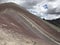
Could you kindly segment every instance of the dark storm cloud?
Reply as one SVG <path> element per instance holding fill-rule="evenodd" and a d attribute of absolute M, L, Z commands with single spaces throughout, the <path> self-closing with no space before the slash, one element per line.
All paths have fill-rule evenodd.
<path fill-rule="evenodd" d="M 46 0 L 49 1 L 57 1 L 55 0 Z"/>
<path fill-rule="evenodd" d="M 60 11 L 57 12 L 56 9 L 58 8 L 53 8 L 55 9 L 48 9 L 47 14 L 58 14 L 56 15 L 60 14 Z"/>
<path fill-rule="evenodd" d="M 50 14 L 55 14 L 56 8 L 54 9 L 48 9 L 47 13 Z"/>
<path fill-rule="evenodd" d="M 33 6 L 34 6 L 38 3 L 42 2 L 42 0 L 25 0 L 26 2 L 22 5 L 26 8 L 33 8 Z"/>
<path fill-rule="evenodd" d="M 22 5 L 26 8 L 30 8 L 35 5 L 36 5 L 36 2 L 31 3 L 33 2 L 26 2 Z"/>

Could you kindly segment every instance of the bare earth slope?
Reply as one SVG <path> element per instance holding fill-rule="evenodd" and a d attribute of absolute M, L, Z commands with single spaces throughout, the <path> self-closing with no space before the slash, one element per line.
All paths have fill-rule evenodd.
<path fill-rule="evenodd" d="M 45 45 L 48 44 L 48 43 L 45 42 L 42 38 L 40 41 L 42 42 L 39 42 L 39 44 L 38 44 L 38 42 L 36 41 L 37 39 L 39 39 L 39 37 L 37 37 L 37 35 L 30 30 L 35 30 L 32 27 L 28 27 L 28 22 L 25 21 L 25 19 L 22 18 L 22 17 L 20 17 L 18 13 L 11 9 L 8 10 L 8 9 L 5 9 L 2 14 L 2 12 L 0 12 L 0 45 L 35 45 L 36 42 L 37 42 L 38 45 L 40 44 Z M 36 39 L 36 40 L 35 39 Z M 43 43 L 44 42 L 44 43 Z M 50 45 L 50 44 L 49 44 Z"/>
<path fill-rule="evenodd" d="M 0 45 L 56 45 L 48 39 L 47 39 L 48 38 L 39 33 L 39 31 L 38 32 L 36 28 L 37 28 L 37 26 L 35 26 L 31 22 L 29 22 L 30 19 L 27 18 L 27 19 L 25 17 L 23 17 L 24 15 L 32 19 L 32 20 L 36 21 L 36 23 L 38 23 L 40 25 L 41 22 L 38 23 L 38 22 L 35 16 L 32 16 L 32 18 L 29 13 L 28 14 L 26 14 L 25 13 L 23 14 L 22 11 L 24 11 L 22 9 L 21 10 L 19 8 L 14 7 L 14 5 L 12 4 L 13 6 L 6 4 L 7 6 L 4 5 L 2 6 L 2 5 L 0 5 Z M 17 9 L 15 10 L 15 8 Z M 41 24 L 44 25 L 44 24 Z M 49 30 L 49 27 L 48 30 Z M 11 7 L 13 7 L 11 8 Z M 19 11 L 21 11 L 19 12 Z M 9 8 L 8 7 L 9 7 Z M 18 9 L 19 9 L 19 10 Z M 17 10 L 18 10 L 18 11 Z M 29 15 L 28 14 L 29 14 Z M 35 18 L 34 17 L 35 17 Z M 43 26 L 44 27 L 44 26 Z M 46 29 L 46 28 L 45 28 Z M 39 30 L 40 30 L 40 29 Z"/>

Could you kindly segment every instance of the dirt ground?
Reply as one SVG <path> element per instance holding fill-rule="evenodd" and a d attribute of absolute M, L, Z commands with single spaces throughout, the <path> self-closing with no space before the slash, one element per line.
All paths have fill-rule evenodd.
<path fill-rule="evenodd" d="M 45 42 L 45 40 L 42 39 L 39 39 L 39 37 L 37 37 L 37 35 L 32 32 L 28 30 L 33 30 L 33 29 L 29 29 L 29 28 L 28 29 L 26 25 L 21 25 L 21 24 L 24 24 L 22 20 L 19 20 L 20 22 L 19 24 L 17 19 L 18 19 L 18 16 L 16 16 L 16 14 L 11 15 L 12 14 L 12 11 L 13 11 L 13 13 L 16 13 L 13 10 L 11 11 L 12 10 L 8 11 L 9 13 L 8 14 L 10 13 L 10 15 L 6 15 L 6 10 L 3 13 L 0 12 L 0 45 L 51 45 L 48 42 Z M 40 40 L 38 41 L 38 39 Z M 11 17 L 11 16 L 13 16 Z M 15 16 L 14 15 L 15 15 Z M 15 16 L 16 16 L 16 17 Z M 13 17 L 13 18 L 12 18 Z M 21 19 L 21 18 L 20 18 Z M 26 23 L 25 23 L 26 24 Z M 25 27 L 25 28 L 24 27 Z"/>
<path fill-rule="evenodd" d="M 39 34 L 40 35 L 40 37 L 37 35 L 38 32 L 37 33 L 34 32 L 34 30 L 37 30 L 30 25 L 29 22 L 28 22 L 21 15 L 23 15 L 23 13 L 22 12 L 23 10 L 17 10 L 20 11 L 20 13 L 17 13 L 17 11 L 11 9 L 11 8 L 4 9 L 4 8 L 0 7 L 0 45 L 55 45 L 55 44 L 53 44 L 53 42 L 50 41 L 41 34 Z M 41 22 L 35 18 L 35 16 L 30 16 L 31 14 L 27 13 L 27 14 L 24 14 L 25 15 L 33 20 L 36 21 L 36 23 L 38 23 L 40 25 L 42 22 Z M 42 24 L 42 26 L 44 27 L 43 25 L 45 24 Z M 18 8 L 15 8 L 18 9 Z M 4 7 L 4 5 L 3 6 Z M 1 9 L 3 9 L 1 10 Z M 6 7 L 7 7 L 7 6 Z M 14 8 L 14 7 L 13 8 Z M 20 8 L 19 8 L 20 9 Z M 33 17 L 34 17 L 34 18 Z M 39 22 L 39 23 L 38 22 Z M 40 38 L 41 37 L 41 38 Z M 47 40 L 46 39 L 47 39 Z"/>

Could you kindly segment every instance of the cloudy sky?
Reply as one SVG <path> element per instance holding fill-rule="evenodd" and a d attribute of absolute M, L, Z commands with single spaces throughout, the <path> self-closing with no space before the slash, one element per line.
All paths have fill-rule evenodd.
<path fill-rule="evenodd" d="M 31 13 L 37 16 L 38 16 L 43 19 L 43 18 L 47 20 L 51 20 L 55 19 L 60 18 L 60 0 L 0 0 L 0 4 L 2 1 L 2 3 L 7 2 L 12 2 L 16 3 L 25 8 Z"/>
<path fill-rule="evenodd" d="M 31 7 L 33 8 L 28 9 L 29 11 L 30 12 L 35 15 L 38 16 L 43 19 L 43 18 L 47 20 L 51 20 L 55 19 L 60 18 L 60 0 L 45 0 L 43 1 L 39 2 L 41 3 L 35 3 L 37 4 Z"/>

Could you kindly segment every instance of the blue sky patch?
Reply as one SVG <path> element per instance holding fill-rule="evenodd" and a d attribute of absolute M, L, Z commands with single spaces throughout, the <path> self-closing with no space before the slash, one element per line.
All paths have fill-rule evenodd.
<path fill-rule="evenodd" d="M 46 4 L 42 6 L 46 9 L 48 9 L 48 5 Z"/>

